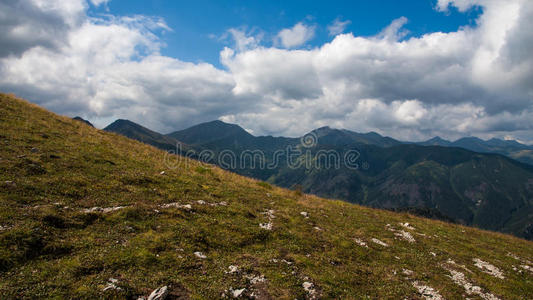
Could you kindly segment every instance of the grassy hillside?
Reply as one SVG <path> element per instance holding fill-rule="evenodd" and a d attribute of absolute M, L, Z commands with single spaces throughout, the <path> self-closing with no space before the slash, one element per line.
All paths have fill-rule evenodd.
<path fill-rule="evenodd" d="M 443 298 L 533 299 L 533 243 L 509 236 L 411 216 L 357 206 L 345 202 L 323 199 L 276 187 L 188 160 L 181 160 L 177 168 L 168 168 L 176 161 L 165 152 L 121 136 L 92 128 L 83 123 L 55 115 L 27 102 L 2 94 L 0 100 L 0 293 L 3 298 L 127 298 L 146 297 L 157 287 L 168 286 L 169 298 L 215 299 L 224 296 L 255 297 L 259 299 L 348 298 L 387 298 L 434 299 Z"/>

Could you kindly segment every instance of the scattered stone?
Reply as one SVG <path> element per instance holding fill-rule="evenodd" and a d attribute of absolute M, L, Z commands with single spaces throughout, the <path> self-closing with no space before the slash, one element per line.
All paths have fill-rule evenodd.
<path fill-rule="evenodd" d="M 266 223 L 261 223 L 259 224 L 260 228 L 264 229 L 265 230 L 272 230 L 273 226 L 274 225 L 270 222 Z"/>
<path fill-rule="evenodd" d="M 533 268 L 528 265 L 520 265 L 520 267 L 532 273 L 533 273 Z"/>
<path fill-rule="evenodd" d="M 201 205 L 205 205 L 207 203 L 203 200 L 199 200 L 198 199 L 197 204 Z"/>
<path fill-rule="evenodd" d="M 407 232 L 402 230 L 394 232 L 394 235 L 403 239 L 409 242 L 409 243 L 413 243 L 416 242 L 416 241 L 409 232 Z"/>
<path fill-rule="evenodd" d="M 320 227 L 316 226 L 313 228 L 318 231 L 322 231 L 322 229 Z"/>
<path fill-rule="evenodd" d="M 307 212 L 303 211 L 299 213 L 301 214 L 301 215 L 306 218 L 309 218 L 309 214 Z"/>
<path fill-rule="evenodd" d="M 168 295 L 168 289 L 167 285 L 156 289 L 149 295 L 148 300 L 165 300 Z"/>
<path fill-rule="evenodd" d="M 269 209 L 271 210 L 267 210 L 264 212 L 260 214 L 262 214 L 266 215 L 269 219 L 273 219 L 276 218 L 274 214 L 275 214 L 275 210 Z"/>
<path fill-rule="evenodd" d="M 485 300 L 499 300 L 499 298 L 492 294 L 483 292 L 482 288 L 474 285 L 466 279 L 464 273 L 445 267 L 446 270 L 451 273 L 451 279 L 458 285 L 463 287 L 468 295 L 477 295 L 481 298 Z"/>
<path fill-rule="evenodd" d="M 118 206 L 116 207 L 111 207 L 105 208 L 99 207 L 95 207 L 82 210 L 85 213 L 97 213 L 95 212 L 107 213 L 119 210 L 125 208 L 125 206 Z"/>
<path fill-rule="evenodd" d="M 403 274 L 407 276 L 409 276 L 413 275 L 413 271 L 412 271 L 408 269 L 403 269 L 402 271 L 402 275 Z"/>
<path fill-rule="evenodd" d="M 277 260 L 279 259 L 274 258 L 270 260 L 270 262 L 275 263 L 282 262 L 288 265 L 292 265 L 293 263 L 294 262 L 288 261 L 285 259 Z"/>
<path fill-rule="evenodd" d="M 432 252 L 429 253 L 434 257 L 438 256 L 437 255 L 436 253 Z"/>
<path fill-rule="evenodd" d="M 387 230 L 388 230 L 394 233 L 394 235 L 411 243 L 417 242 L 416 241 L 410 233 L 403 230 L 396 230 L 389 224 L 386 225 Z M 404 223 L 408 226 L 410 225 L 408 223 Z M 401 222 L 400 224 L 402 224 Z"/>
<path fill-rule="evenodd" d="M 205 259 L 208 257 L 201 252 L 197 251 L 198 252 L 194 252 L 194 255 L 199 258 L 201 259 Z"/>
<path fill-rule="evenodd" d="M 118 280 L 114 278 L 109 278 L 108 282 L 106 286 L 107 287 L 104 287 L 102 291 L 113 290 L 121 290 L 121 288 L 116 285 L 118 282 Z"/>
<path fill-rule="evenodd" d="M 400 223 L 402 222 L 398 223 L 403 227 L 410 230 L 415 230 L 415 228 L 410 225 L 410 224 L 406 222 L 407 223 Z"/>
<path fill-rule="evenodd" d="M 313 296 L 316 292 L 316 290 L 314 288 L 314 284 L 311 282 L 306 281 L 302 283 L 302 286 L 307 293 L 308 294 L 311 296 Z"/>
<path fill-rule="evenodd" d="M 521 259 L 521 258 L 509 252 L 507 255 L 508 256 L 513 258 L 521 262 L 522 264 L 519 266 L 523 269 L 532 273 L 533 273 L 533 267 L 531 267 L 532 263 L 528 260 Z M 513 270 L 517 271 L 522 274 L 522 270 L 519 270 L 515 267 L 513 267 Z"/>
<path fill-rule="evenodd" d="M 165 171 L 161 171 L 160 174 L 161 175 L 165 175 L 166 174 Z"/>
<path fill-rule="evenodd" d="M 234 265 L 231 265 L 228 267 L 229 271 L 225 271 L 226 274 L 231 274 L 238 273 L 238 267 Z"/>
<path fill-rule="evenodd" d="M 174 202 L 176 203 L 170 203 L 161 205 L 160 207 L 163 208 L 171 208 L 173 207 L 187 210 L 191 210 L 192 208 L 193 207 L 189 204 L 181 205 L 180 203 Z"/>
<path fill-rule="evenodd" d="M 356 238 L 354 239 L 356 243 L 357 244 L 362 247 L 368 248 L 367 244 L 365 244 L 367 243 L 363 241 L 360 239 Z"/>
<path fill-rule="evenodd" d="M 266 277 L 265 279 L 264 275 L 259 275 L 257 276 L 251 275 L 244 276 L 249 280 L 250 284 L 254 285 L 258 283 L 261 283 L 266 281 Z"/>
<path fill-rule="evenodd" d="M 224 201 L 217 203 L 221 206 L 227 206 L 228 205 L 227 202 Z"/>
<path fill-rule="evenodd" d="M 412 282 L 412 284 L 426 300 L 444 300 L 444 298 L 433 288 L 429 286 L 423 284 L 417 281 Z"/>
<path fill-rule="evenodd" d="M 475 262 L 475 266 L 482 270 L 484 272 L 492 276 L 496 277 L 500 279 L 505 279 L 501 270 L 495 266 L 478 258 L 476 258 L 472 260 Z"/>
<path fill-rule="evenodd" d="M 234 290 L 230 289 L 231 295 L 233 298 L 237 298 L 242 296 L 246 289 L 247 288 L 244 288 L 240 289 L 236 289 Z"/>
<path fill-rule="evenodd" d="M 30 151 L 33 153 L 35 153 L 39 152 L 39 149 L 34 147 L 33 149 L 32 147 Z"/>
<path fill-rule="evenodd" d="M 371 241 L 379 245 L 386 247 L 388 247 L 388 244 L 387 244 L 383 242 L 378 239 L 374 238 L 372 238 Z"/>

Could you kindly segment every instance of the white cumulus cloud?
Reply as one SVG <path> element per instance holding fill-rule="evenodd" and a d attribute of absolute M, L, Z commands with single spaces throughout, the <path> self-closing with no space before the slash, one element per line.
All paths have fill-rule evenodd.
<path fill-rule="evenodd" d="M 309 26 L 300 22 L 296 24 L 291 28 L 282 29 L 278 34 L 276 38 L 281 45 L 286 48 L 292 48 L 300 46 L 304 44 L 313 38 L 315 33 L 315 26 Z"/>
<path fill-rule="evenodd" d="M 327 26 L 328 31 L 330 36 L 334 36 L 343 33 L 348 25 L 351 24 L 351 21 L 347 20 L 346 21 L 342 21 L 339 17 L 332 22 L 332 23 Z"/>

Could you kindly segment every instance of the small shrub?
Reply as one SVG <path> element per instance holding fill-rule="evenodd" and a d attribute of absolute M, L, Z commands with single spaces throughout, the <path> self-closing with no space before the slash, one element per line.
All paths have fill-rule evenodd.
<path fill-rule="evenodd" d="M 302 185 L 298 184 L 297 184 L 293 186 L 293 190 L 295 195 L 299 197 L 303 195 L 303 189 Z"/>
<path fill-rule="evenodd" d="M 272 186 L 269 183 L 261 181 L 256 183 L 258 184 L 257 185 L 262 187 L 268 190 L 272 190 Z"/>

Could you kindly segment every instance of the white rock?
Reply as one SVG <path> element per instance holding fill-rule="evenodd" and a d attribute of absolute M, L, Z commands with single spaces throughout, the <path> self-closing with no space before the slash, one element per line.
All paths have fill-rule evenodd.
<path fill-rule="evenodd" d="M 402 271 L 402 275 L 403 274 L 407 276 L 409 276 L 413 275 L 413 271 L 412 271 L 408 269 L 403 269 Z"/>
<path fill-rule="evenodd" d="M 532 273 L 533 273 L 533 268 L 528 265 L 520 265 L 520 267 Z"/>
<path fill-rule="evenodd" d="M 388 247 L 388 243 L 387 245 L 386 243 L 379 240 L 380 239 L 372 238 L 371 241 L 379 245 L 386 247 Z"/>
<path fill-rule="evenodd" d="M 199 258 L 201 259 L 205 259 L 208 257 L 201 252 L 197 251 L 198 252 L 194 252 L 194 255 Z"/>
<path fill-rule="evenodd" d="M 165 171 L 161 171 L 160 174 L 161 175 L 165 175 Z"/>
<path fill-rule="evenodd" d="M 163 287 L 158 288 L 153 291 L 148 298 L 148 300 L 162 300 L 166 298 L 168 294 L 168 288 L 167 286 L 163 286 Z"/>
<path fill-rule="evenodd" d="M 170 203 L 161 205 L 160 207 L 163 208 L 170 208 L 174 207 L 187 210 L 191 210 L 192 208 L 193 207 L 189 204 L 181 205 L 180 203 L 176 202 L 172 203 Z"/>
<path fill-rule="evenodd" d="M 104 287 L 102 291 L 113 290 L 123 290 L 115 284 L 119 283 L 118 282 L 118 280 L 114 278 L 109 278 L 108 282 L 106 286 L 107 287 Z"/>
<path fill-rule="evenodd" d="M 261 223 L 259 224 L 260 228 L 264 229 L 265 230 L 272 230 L 273 226 L 274 225 L 270 222 L 268 223 Z"/>
<path fill-rule="evenodd" d="M 230 274 L 237 273 L 238 271 L 238 267 L 234 265 L 231 265 L 227 268 L 230 270 L 225 272 L 226 274 Z"/>
<path fill-rule="evenodd" d="M 264 211 L 266 212 L 260 213 L 265 215 L 270 219 L 272 219 L 276 218 L 274 214 L 275 214 L 275 210 L 271 209 L 269 210 Z"/>
<path fill-rule="evenodd" d="M 307 212 L 303 211 L 299 213 L 306 218 L 310 217 L 309 216 L 309 214 Z"/>
<path fill-rule="evenodd" d="M 367 244 L 365 244 L 367 243 L 363 241 L 360 239 L 356 238 L 354 239 L 356 243 L 357 244 L 362 247 L 368 248 Z"/>
<path fill-rule="evenodd" d="M 91 213 L 98 212 L 107 213 L 119 210 L 125 208 L 125 206 L 118 206 L 116 207 L 111 207 L 105 208 L 99 207 L 95 207 L 87 209 L 86 209 L 81 210 L 85 213 Z"/>
<path fill-rule="evenodd" d="M 232 297 L 237 298 L 241 296 L 244 292 L 246 289 L 247 288 L 243 288 L 241 289 L 236 289 L 231 291 Z"/>
<path fill-rule="evenodd" d="M 253 285 L 257 283 L 261 283 L 266 281 L 266 277 L 265 279 L 264 275 L 252 276 L 254 275 L 246 275 L 248 276 L 244 276 L 249 280 L 249 282 Z"/>
<path fill-rule="evenodd" d="M 320 227 L 316 226 L 313 228 L 318 231 L 322 231 L 322 229 Z"/>
<path fill-rule="evenodd" d="M 408 229 L 410 230 L 414 230 L 415 228 L 410 225 L 410 224 L 406 222 L 407 223 L 400 223 L 402 222 L 398 223 L 403 227 Z"/>
<path fill-rule="evenodd" d="M 475 266 L 482 270 L 484 272 L 492 276 L 496 277 L 500 279 L 504 279 L 503 273 L 500 269 L 493 265 L 478 258 L 473 259 Z"/>
<path fill-rule="evenodd" d="M 472 283 L 467 280 L 464 274 L 464 273 L 448 268 L 444 267 L 451 273 L 451 277 L 452 281 L 458 285 L 463 287 L 468 295 L 476 295 L 480 296 L 480 298 L 487 300 L 498 300 L 499 298 L 492 294 L 483 292 L 483 290 L 478 286 L 473 285 Z"/>
<path fill-rule="evenodd" d="M 307 281 L 302 283 L 302 286 L 307 293 L 311 295 L 315 294 L 314 284 L 311 282 L 310 282 Z"/>
<path fill-rule="evenodd" d="M 412 284 L 425 299 L 428 300 L 432 299 L 433 300 L 444 300 L 444 298 L 433 288 L 429 286 L 423 284 L 415 280 Z"/>
<path fill-rule="evenodd" d="M 394 235 L 403 239 L 409 242 L 409 243 L 413 243 L 416 242 L 416 241 L 410 233 L 402 230 L 394 232 Z"/>

